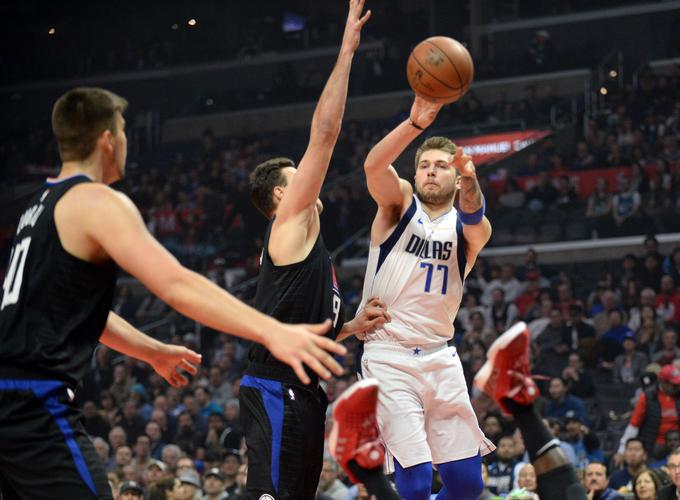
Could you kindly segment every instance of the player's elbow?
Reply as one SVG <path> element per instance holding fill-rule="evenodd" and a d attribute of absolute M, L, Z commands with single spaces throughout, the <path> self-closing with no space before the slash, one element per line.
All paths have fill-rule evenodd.
<path fill-rule="evenodd" d="M 317 121 L 312 126 L 310 137 L 310 142 L 312 141 L 316 143 L 316 144 L 333 146 L 337 140 L 340 132 L 340 124 L 329 121 Z"/>

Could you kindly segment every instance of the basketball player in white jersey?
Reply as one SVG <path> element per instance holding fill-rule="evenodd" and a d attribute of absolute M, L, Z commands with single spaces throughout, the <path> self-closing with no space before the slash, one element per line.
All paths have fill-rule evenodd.
<path fill-rule="evenodd" d="M 371 240 L 363 297 L 380 296 L 393 319 L 365 337 L 365 351 L 361 363 L 363 376 L 377 378 L 381 385 L 378 407 L 378 422 L 382 438 L 393 460 L 398 491 L 405 500 L 429 499 L 433 465 L 438 468 L 445 487 L 436 499 L 477 499 L 482 489 L 480 456 L 493 450 L 493 446 L 483 435 L 471 406 L 460 360 L 454 348 L 447 345 L 454 335 L 453 322 L 461 302 L 464 280 L 491 234 L 490 222 L 484 216 L 485 204 L 471 159 L 449 140 L 442 137 L 430 137 L 418 149 L 415 156 L 415 190 L 409 182 L 400 178 L 391 164 L 433 121 L 441 106 L 416 97 L 409 118 L 395 128 L 370 151 L 364 163 L 369 192 L 379 207 L 371 229 Z"/>

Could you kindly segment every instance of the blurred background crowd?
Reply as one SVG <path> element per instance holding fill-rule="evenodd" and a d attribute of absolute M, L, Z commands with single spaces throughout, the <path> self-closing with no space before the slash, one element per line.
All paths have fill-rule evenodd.
<path fill-rule="evenodd" d="M 323 192 L 323 237 L 334 256 L 350 317 L 360 301 L 369 225 L 375 208 L 366 191 L 361 165 L 370 147 L 407 115 L 412 98 L 406 89 L 405 64 L 409 49 L 428 34 L 445 34 L 467 42 L 476 62 L 476 84 L 463 100 L 443 109 L 429 134 L 448 135 L 475 153 L 505 153 L 475 158 L 495 234 L 467 280 L 454 338 L 469 382 L 484 362 L 488 345 L 516 321 L 527 321 L 532 334 L 533 372 L 541 377 L 541 411 L 595 498 L 606 498 L 607 487 L 634 498 L 635 477 L 649 469 L 660 482 L 668 479 L 663 469 L 669 450 L 680 445 L 680 146 L 680 6 L 678 2 L 529 0 L 470 2 L 460 7 L 444 1 L 402 2 L 368 4 L 374 11 L 354 64 L 346 117 Z M 50 106 L 63 91 L 77 85 L 102 85 L 130 100 L 127 116 L 130 151 L 126 179 L 117 185 L 141 209 L 149 229 L 179 260 L 247 301 L 252 298 L 266 222 L 250 203 L 247 178 L 254 165 L 274 155 L 299 159 L 306 145 L 310 112 L 335 58 L 345 11 L 343 2 L 262 2 L 249 3 L 182 2 L 98 5 L 76 2 L 68 9 L 31 2 L 0 4 L 0 99 L 7 113 L 0 127 L 0 279 L 7 263 L 16 220 L 28 195 L 59 166 L 49 123 Z M 148 498 L 240 498 L 247 474 L 237 400 L 240 378 L 247 361 L 248 344 L 178 316 L 130 277 L 121 272 L 113 310 L 149 334 L 202 352 L 204 361 L 199 373 L 183 391 L 171 388 L 148 367 L 100 345 L 77 395 L 88 431 L 122 499 L 141 493 Z M 486 461 L 488 496 L 531 497 L 536 481 L 513 423 L 485 395 L 472 393 L 481 428 L 499 447 Z M 322 473 L 319 499 L 363 498 L 329 458 Z M 345 375 L 326 384 L 330 402 L 354 381 L 361 343 L 349 340 Z M 408 179 L 412 156 L 407 152 L 395 167 Z M 640 431 L 631 442 L 623 433 L 630 424 Z M 505 148 L 498 134 L 512 136 Z"/>

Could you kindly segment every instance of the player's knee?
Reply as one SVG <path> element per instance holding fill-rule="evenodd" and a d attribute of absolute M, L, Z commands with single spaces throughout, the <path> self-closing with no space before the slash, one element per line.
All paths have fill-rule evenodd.
<path fill-rule="evenodd" d="M 447 499 L 466 500 L 478 499 L 484 487 L 484 485 L 481 474 L 481 458 L 479 455 L 461 460 L 453 461 L 438 465 L 438 469 L 443 482 L 449 494 Z"/>
<path fill-rule="evenodd" d="M 431 462 L 423 463 L 408 468 L 404 468 L 395 460 L 395 478 L 399 494 L 405 500 L 427 500 L 430 498 L 432 485 L 432 466 Z"/>

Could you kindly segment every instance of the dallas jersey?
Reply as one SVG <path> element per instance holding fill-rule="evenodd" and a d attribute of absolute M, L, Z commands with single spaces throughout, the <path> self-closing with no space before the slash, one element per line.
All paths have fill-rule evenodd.
<path fill-rule="evenodd" d="M 454 335 L 453 323 L 462 299 L 466 257 L 462 225 L 454 209 L 432 220 L 424 210 L 419 199 L 414 195 L 412 202 L 392 233 L 382 245 L 370 247 L 363 292 L 362 309 L 368 298 L 375 296 L 384 301 L 393 320 L 366 336 L 366 341 L 395 341 L 405 346 L 429 347 L 448 342 Z"/>

